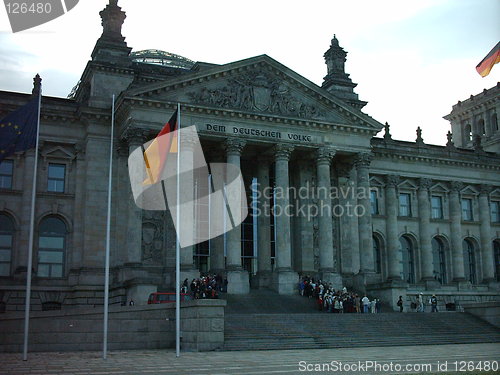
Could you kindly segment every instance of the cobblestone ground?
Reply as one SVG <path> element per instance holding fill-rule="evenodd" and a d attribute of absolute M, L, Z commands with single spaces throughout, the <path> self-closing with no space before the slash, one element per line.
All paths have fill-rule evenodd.
<path fill-rule="evenodd" d="M 408 373 L 437 374 L 445 371 L 463 374 L 463 370 L 468 373 L 480 374 L 488 372 L 499 373 L 500 357 L 500 343 L 496 344 L 472 344 L 367 348 L 262 351 L 183 353 L 177 359 L 173 350 L 115 351 L 109 352 L 106 360 L 102 359 L 102 353 L 95 352 L 45 353 L 30 353 L 27 361 L 22 361 L 20 354 L 6 353 L 0 354 L 0 375 L 18 374 L 28 375 L 41 374 L 67 375 L 146 374 L 204 375 L 297 374 L 363 374 L 403 374 Z M 419 340 L 426 340 L 423 335 Z"/>

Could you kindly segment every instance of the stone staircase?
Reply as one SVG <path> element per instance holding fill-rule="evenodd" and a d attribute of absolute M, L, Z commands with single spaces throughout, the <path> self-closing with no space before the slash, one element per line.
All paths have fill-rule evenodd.
<path fill-rule="evenodd" d="M 468 314 L 455 312 L 421 313 L 342 314 L 320 312 L 315 309 L 314 301 L 298 296 L 280 296 L 271 292 L 259 292 L 244 296 L 229 296 L 225 319 L 225 342 L 223 350 L 255 350 L 356 347 L 417 345 L 500 342 L 500 330 L 486 322 Z M 297 305 L 287 305 L 293 302 Z"/>

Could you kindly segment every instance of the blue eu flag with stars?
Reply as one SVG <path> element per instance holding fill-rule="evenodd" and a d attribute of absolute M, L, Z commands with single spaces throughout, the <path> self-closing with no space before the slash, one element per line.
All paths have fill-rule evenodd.
<path fill-rule="evenodd" d="M 35 95 L 27 104 L 8 115 L 0 121 L 0 163 L 7 157 L 15 153 L 15 152 L 24 151 L 35 147 L 36 143 L 37 131 L 38 113 L 39 97 Z"/>

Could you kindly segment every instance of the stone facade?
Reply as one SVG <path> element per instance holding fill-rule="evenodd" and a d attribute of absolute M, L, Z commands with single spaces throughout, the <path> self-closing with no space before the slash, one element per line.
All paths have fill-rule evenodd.
<path fill-rule="evenodd" d="M 206 243 L 182 250 L 181 278 L 192 278 L 209 271 L 227 275 L 229 293 L 249 293 L 250 287 L 271 288 L 282 294 L 295 293 L 300 274 L 323 278 L 339 289 L 343 284 L 360 292 L 368 291 L 393 304 L 399 295 L 411 295 L 416 292 L 445 293 L 459 301 L 464 292 L 475 294 L 480 301 L 498 298 L 500 242 L 500 155 L 498 151 L 498 86 L 457 105 L 448 117 L 453 126 L 446 146 L 426 145 L 419 128 L 415 143 L 393 140 L 387 123 L 383 139 L 374 137 L 385 126 L 361 111 L 366 102 L 360 102 L 344 66 L 346 55 L 335 36 L 325 58 L 328 70 L 322 88 L 265 55 L 222 65 L 199 63 L 162 51 L 132 53 L 120 31 L 125 13 L 113 0 L 101 13 L 104 28 L 79 82 L 68 99 L 42 97 L 33 279 L 33 308 L 38 310 L 71 305 L 100 305 L 103 297 L 108 168 L 112 94 L 116 95 L 111 244 L 111 301 L 118 304 L 133 299 L 138 305 L 145 302 L 150 291 L 174 289 L 175 233 L 169 214 L 141 210 L 135 206 L 128 177 L 127 158 L 131 152 L 158 133 L 180 102 L 182 127 L 196 125 L 208 163 L 224 161 L 241 167 L 248 192 L 249 205 L 292 211 L 290 215 L 252 215 L 239 227 Z M 0 211 L 3 259 L 0 280 L 0 308 L 7 310 L 23 309 L 28 243 L 31 177 L 35 154 L 32 150 L 10 157 L 1 178 Z M 0 119 L 29 100 L 28 95 L 0 91 Z M 463 137 L 463 125 L 468 115 L 476 126 L 484 119 L 485 130 L 472 146 Z M 277 194 L 281 191 L 337 192 L 325 195 Z M 261 194 L 273 186 L 275 194 Z"/>

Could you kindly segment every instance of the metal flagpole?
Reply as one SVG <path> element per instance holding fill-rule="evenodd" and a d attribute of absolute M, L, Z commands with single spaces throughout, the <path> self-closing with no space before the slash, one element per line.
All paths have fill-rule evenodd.
<path fill-rule="evenodd" d="M 37 126 L 35 152 L 35 157 L 33 171 L 32 198 L 31 199 L 30 226 L 29 233 L 28 256 L 27 274 L 26 287 L 25 308 L 24 333 L 23 354 L 23 360 L 27 361 L 28 346 L 29 324 L 30 305 L 31 293 L 32 269 L 32 259 L 34 232 L 35 199 L 36 195 L 37 170 L 38 158 L 39 137 L 41 102 L 42 93 L 41 84 L 41 80 L 38 73 L 34 80 L 39 79 L 38 105 Z M 35 80 L 35 91 L 37 83 Z"/>
<path fill-rule="evenodd" d="M 109 294 L 109 279 L 110 257 L 110 236 L 111 214 L 111 198 L 112 176 L 113 147 L 114 135 L 114 125 L 115 103 L 115 96 L 113 93 L 112 98 L 111 132 L 110 147 L 109 168 L 108 191 L 107 214 L 106 242 L 105 259 L 105 274 L 104 307 L 104 319 L 103 342 L 103 359 L 107 359 L 107 350 L 108 328 L 108 316 Z"/>
<path fill-rule="evenodd" d="M 176 226 L 177 230 L 176 245 L 176 278 L 175 276 L 176 284 L 176 357 L 180 357 L 180 239 L 179 241 L 180 233 L 180 168 L 181 146 L 180 137 L 181 139 L 180 107 L 180 103 L 178 103 L 177 110 L 177 129 L 178 127 L 177 136 L 177 178 L 176 195 L 177 199 L 176 216 Z"/>

